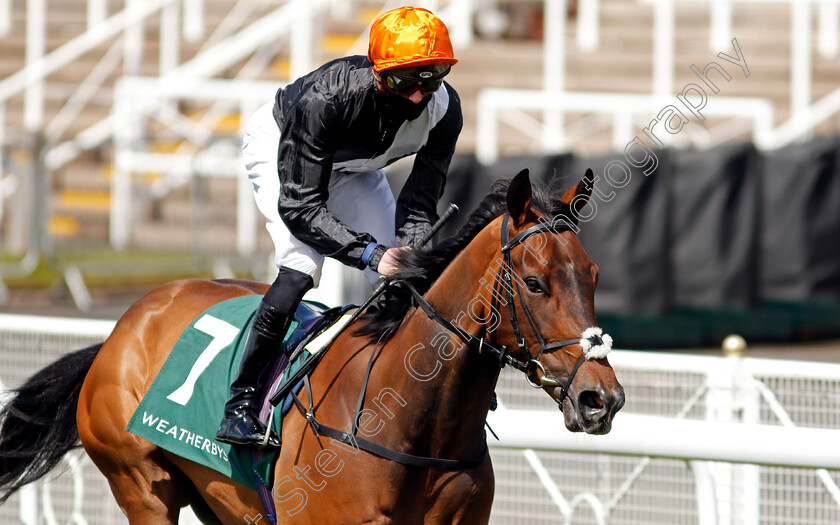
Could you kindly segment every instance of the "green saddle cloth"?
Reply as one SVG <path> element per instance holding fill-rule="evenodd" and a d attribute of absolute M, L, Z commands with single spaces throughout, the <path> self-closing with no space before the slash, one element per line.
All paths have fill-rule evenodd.
<path fill-rule="evenodd" d="M 257 489 L 255 473 L 265 482 L 270 481 L 270 467 L 276 459 L 276 452 L 267 455 L 258 464 L 254 465 L 254 448 L 234 446 L 216 441 L 215 435 L 224 415 L 224 406 L 229 396 L 229 386 L 236 376 L 250 325 L 262 295 L 249 295 L 228 300 L 213 306 L 198 316 L 180 336 L 164 365 L 128 423 L 126 430 L 172 453 L 213 469 L 252 489 Z M 299 367 L 308 356 L 307 352 L 302 352 L 299 358 L 289 366 L 286 377 Z M 278 413 L 271 426 L 277 435 L 281 435 L 281 418 Z M 286 338 L 295 330 L 297 323 L 293 322 L 287 333 Z"/>

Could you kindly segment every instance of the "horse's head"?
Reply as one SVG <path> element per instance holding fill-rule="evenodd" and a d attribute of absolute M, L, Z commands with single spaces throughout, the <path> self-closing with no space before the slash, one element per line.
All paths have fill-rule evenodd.
<path fill-rule="evenodd" d="M 527 170 L 523 170 L 511 181 L 507 196 L 508 218 L 502 219 L 501 247 L 503 259 L 495 286 L 499 312 L 506 322 L 500 322 L 494 338 L 507 347 L 514 358 L 527 365 L 528 380 L 535 387 L 544 389 L 558 404 L 569 430 L 598 434 L 609 433 L 614 415 L 624 404 L 624 391 L 606 357 L 612 340 L 597 328 L 594 309 L 594 294 L 598 278 L 598 268 L 587 256 L 573 231 L 577 229 L 577 216 L 588 201 L 593 183 L 592 171 L 588 169 L 583 179 L 560 199 L 563 213 L 553 217 L 532 208 L 532 190 Z"/>

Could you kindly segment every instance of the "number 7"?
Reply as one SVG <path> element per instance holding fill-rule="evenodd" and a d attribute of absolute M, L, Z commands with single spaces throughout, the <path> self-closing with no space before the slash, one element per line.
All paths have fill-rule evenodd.
<path fill-rule="evenodd" d="M 187 404 L 193 395 L 195 384 L 199 377 L 206 369 L 219 352 L 231 344 L 240 330 L 234 326 L 218 318 L 205 314 L 194 324 L 194 328 L 213 337 L 208 345 L 197 358 L 183 384 L 166 397 L 168 399 L 183 406 Z"/>

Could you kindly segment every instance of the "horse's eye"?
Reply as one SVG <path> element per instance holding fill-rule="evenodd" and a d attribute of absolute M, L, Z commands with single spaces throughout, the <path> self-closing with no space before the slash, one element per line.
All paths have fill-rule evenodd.
<path fill-rule="evenodd" d="M 524 280 L 527 288 L 531 293 L 540 294 L 544 294 L 545 292 L 540 282 L 537 278 L 533 277 L 529 277 Z"/>

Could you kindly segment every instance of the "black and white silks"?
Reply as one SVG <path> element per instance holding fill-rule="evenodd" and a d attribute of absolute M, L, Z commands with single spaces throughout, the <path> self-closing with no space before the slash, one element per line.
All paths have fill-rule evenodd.
<path fill-rule="evenodd" d="M 281 184 L 278 207 L 282 219 L 294 236 L 320 253 L 352 266 L 363 268 L 362 255 L 369 244 L 376 240 L 370 234 L 353 230 L 331 213 L 326 204 L 330 179 L 347 174 L 379 170 L 399 159 L 416 153 L 412 170 L 397 200 L 395 216 L 397 245 L 414 245 L 437 219 L 436 207 L 444 188 L 446 175 L 462 125 L 461 105 L 457 93 L 446 83 L 436 92 L 417 104 L 393 94 L 380 92 L 376 86 L 371 64 L 362 55 L 333 61 L 277 91 L 273 113 L 281 132 L 277 158 L 277 169 Z"/>

